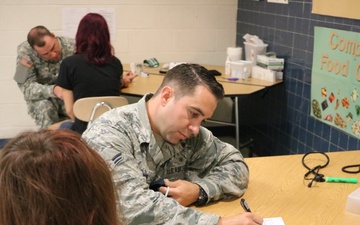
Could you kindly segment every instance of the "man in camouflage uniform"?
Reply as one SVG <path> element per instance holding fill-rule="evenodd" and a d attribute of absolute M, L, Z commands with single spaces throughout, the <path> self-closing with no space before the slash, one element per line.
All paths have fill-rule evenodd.
<path fill-rule="evenodd" d="M 83 133 L 83 139 L 109 162 L 118 194 L 123 224 L 137 225 L 142 224 L 201 224 L 205 225 L 220 224 L 262 224 L 262 218 L 252 213 L 246 213 L 224 218 L 211 214 L 206 214 L 188 206 L 192 204 L 199 206 L 221 199 L 229 199 L 243 195 L 248 185 L 249 177 L 248 168 L 239 150 L 213 136 L 211 132 L 200 125 L 203 120 L 211 117 L 219 99 L 223 98 L 224 92 L 222 85 L 218 83 L 214 77 L 207 74 L 207 70 L 203 67 L 195 64 L 181 64 L 170 70 L 164 78 L 163 83 L 155 94 L 147 94 L 137 103 L 117 108 L 103 114 Z M 148 187 L 161 178 L 165 178 L 165 183 L 157 192 Z"/>
<path fill-rule="evenodd" d="M 14 78 L 23 94 L 28 107 L 28 113 L 35 121 L 40 128 L 45 128 L 52 124 L 59 122 L 61 117 L 67 116 L 63 100 L 61 100 L 61 88 L 54 85 L 56 81 L 61 62 L 64 58 L 73 54 L 75 45 L 74 39 L 63 37 L 57 37 L 46 28 L 43 26 L 38 26 L 31 29 L 28 34 L 27 40 L 18 46 L 17 51 L 17 57 L 16 72 Z"/>

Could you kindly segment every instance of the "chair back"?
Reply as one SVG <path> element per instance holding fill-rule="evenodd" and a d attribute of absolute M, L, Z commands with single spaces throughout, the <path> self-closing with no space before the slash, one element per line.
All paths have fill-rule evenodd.
<path fill-rule="evenodd" d="M 128 100 L 124 97 L 118 96 L 101 96 L 99 97 L 89 97 L 78 99 L 74 104 L 73 109 L 75 117 L 83 121 L 88 122 L 88 126 L 99 116 L 105 112 L 113 108 L 119 107 L 128 104 Z"/>

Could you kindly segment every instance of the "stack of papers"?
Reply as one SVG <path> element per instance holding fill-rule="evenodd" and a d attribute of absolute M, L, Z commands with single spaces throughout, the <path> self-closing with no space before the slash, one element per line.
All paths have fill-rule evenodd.
<path fill-rule="evenodd" d="M 282 217 L 276 217 L 272 218 L 264 218 L 264 220 L 263 225 L 285 225 L 284 221 L 283 221 Z"/>

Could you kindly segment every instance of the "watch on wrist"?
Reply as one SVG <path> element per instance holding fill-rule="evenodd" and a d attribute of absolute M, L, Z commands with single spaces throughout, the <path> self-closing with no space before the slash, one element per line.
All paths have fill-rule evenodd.
<path fill-rule="evenodd" d="M 204 189 L 199 185 L 198 185 L 200 189 L 200 194 L 197 200 L 194 204 L 196 206 L 204 206 L 206 204 L 208 200 L 208 196 Z"/>

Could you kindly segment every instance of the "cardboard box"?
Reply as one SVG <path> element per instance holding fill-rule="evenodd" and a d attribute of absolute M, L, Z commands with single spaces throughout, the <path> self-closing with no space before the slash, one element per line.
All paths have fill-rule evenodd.
<path fill-rule="evenodd" d="M 285 59 L 281 58 L 268 57 L 264 55 L 259 55 L 257 56 L 256 65 L 257 65 L 264 68 L 274 70 L 283 70 L 284 68 L 284 60 Z"/>
<path fill-rule="evenodd" d="M 252 71 L 252 77 L 272 82 L 275 82 L 276 80 L 276 71 L 271 70 L 267 69 L 257 66 L 253 66 Z"/>

